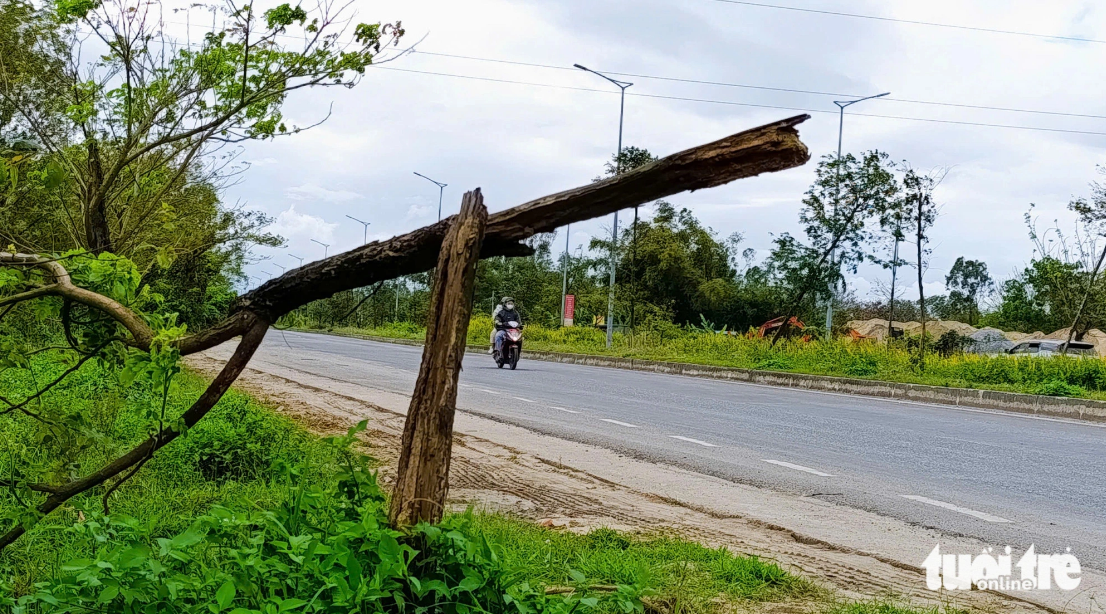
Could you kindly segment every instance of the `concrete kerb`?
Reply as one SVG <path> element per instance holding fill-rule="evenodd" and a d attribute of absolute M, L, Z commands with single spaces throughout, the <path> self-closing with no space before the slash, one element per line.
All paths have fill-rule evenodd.
<path fill-rule="evenodd" d="M 876 397 L 924 403 L 950 405 L 1017 413 L 1106 423 L 1106 402 L 1087 399 L 1056 397 L 989 390 L 944 387 L 849 378 L 648 360 L 527 350 L 524 355 L 527 359 L 715 379 L 782 387 Z M 422 340 L 398 339 L 365 335 L 314 330 L 299 331 L 318 333 L 412 346 L 423 346 Z M 487 354 L 487 346 L 468 346 L 467 351 Z"/>

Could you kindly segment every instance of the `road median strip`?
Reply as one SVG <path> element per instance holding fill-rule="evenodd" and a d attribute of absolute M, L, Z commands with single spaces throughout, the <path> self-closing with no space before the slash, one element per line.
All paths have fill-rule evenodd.
<path fill-rule="evenodd" d="M 979 389 L 957 388 L 788 372 L 759 370 L 696 364 L 593 355 L 526 350 L 525 359 L 695 377 L 769 386 L 882 398 L 889 400 L 982 409 L 1026 415 L 1071 419 L 1101 423 L 1106 422 L 1106 401 L 1078 398 L 1058 397 Z M 300 330 L 299 332 L 317 333 L 404 345 L 422 347 L 423 341 L 316 330 Z M 467 352 L 487 354 L 487 346 L 468 346 Z"/>

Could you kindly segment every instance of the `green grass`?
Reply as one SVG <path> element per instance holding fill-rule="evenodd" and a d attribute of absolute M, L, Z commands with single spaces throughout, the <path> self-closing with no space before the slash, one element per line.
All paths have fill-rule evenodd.
<path fill-rule="evenodd" d="M 749 556 L 737 555 L 723 548 L 713 549 L 673 536 L 635 536 L 604 528 L 595 529 L 585 535 L 551 530 L 498 515 L 477 515 L 474 527 L 477 533 L 504 546 L 506 559 L 529 577 L 546 585 L 565 585 L 572 581 L 569 569 L 581 573 L 593 584 L 624 584 L 644 575 L 657 590 L 658 598 L 670 605 L 682 603 L 693 612 L 707 610 L 719 599 L 767 601 L 823 596 L 824 592 L 811 582 L 789 572 L 772 562 Z"/>
<path fill-rule="evenodd" d="M 633 337 L 615 333 L 612 348 L 606 348 L 604 331 L 588 327 L 554 328 L 528 325 L 525 334 L 525 348 L 533 350 L 611 356 L 751 369 L 780 371 L 949 387 L 970 388 L 1106 400 L 1106 359 L 1059 357 L 1041 359 L 961 354 L 945 357 L 929 352 L 923 371 L 916 365 L 912 353 L 903 348 L 889 348 L 881 343 L 844 340 L 803 342 L 786 340 L 773 349 L 767 340 L 685 330 L 674 326 L 659 330 L 642 331 Z M 423 339 L 424 330 L 409 323 L 397 323 L 369 329 L 337 328 L 334 332 L 372 335 L 391 338 Z M 486 345 L 491 328 L 490 317 L 477 315 L 471 322 L 468 339 L 471 344 Z"/>
<path fill-rule="evenodd" d="M 312 479 L 322 479 L 334 461 L 333 452 L 306 431 L 242 393 L 231 390 L 197 427 L 159 452 L 146 466 L 110 498 L 110 511 L 140 519 L 154 535 L 169 535 L 187 528 L 191 520 L 217 503 L 234 507 L 271 505 L 285 497 L 287 486 L 274 478 L 274 463 L 307 460 L 306 470 Z M 36 466 L 42 469 L 42 478 L 59 481 L 68 475 L 81 475 L 99 467 L 144 437 L 142 416 L 153 399 L 142 390 L 123 388 L 112 369 L 92 361 L 44 397 L 42 410 L 82 420 L 84 437 L 67 445 L 51 441 L 52 431 L 25 417 L 0 415 L 0 475 L 6 476 Z M 102 489 L 95 489 L 44 519 L 0 556 L 0 578 L 22 591 L 56 572 L 61 564 L 84 554 L 74 550 L 67 529 L 77 522 L 82 510 L 101 509 Z M 208 382 L 186 372 L 176 378 L 168 400 L 170 414 L 175 416 L 201 394 Z M 13 400 L 24 398 L 34 386 L 27 372 L 6 371 L 0 378 L 0 395 Z M 46 382 L 64 367 L 53 355 L 40 353 L 34 360 L 35 381 Z M 6 489 L 0 491 L 0 520 L 20 509 Z"/>
<path fill-rule="evenodd" d="M 584 535 L 547 528 L 503 515 L 467 513 L 458 520 L 470 539 L 498 545 L 503 567 L 533 587 L 647 585 L 646 612 L 664 614 L 729 612 L 738 606 L 770 602 L 801 603 L 800 609 L 838 614 L 932 614 L 883 601 L 840 604 L 830 592 L 768 560 L 703 546 L 675 535 L 660 534 L 634 535 L 601 528 Z M 274 509 L 288 500 L 293 488 L 276 467 L 297 465 L 303 483 L 330 484 L 338 473 L 340 453 L 331 445 L 243 393 L 231 391 L 200 424 L 164 449 L 110 499 L 112 514 L 139 519 L 142 533 L 152 539 L 177 535 L 216 505 L 241 511 Z M 113 367 L 92 362 L 44 398 L 40 410 L 83 418 L 87 437 L 78 454 L 65 454 L 61 446 L 43 439 L 47 431 L 27 418 L 0 415 L 0 476 L 31 466 L 78 475 L 93 469 L 143 437 L 143 415 L 156 399 L 139 388 L 122 386 Z M 94 491 L 41 521 L 0 557 L 0 592 L 6 584 L 14 597 L 34 591 L 34 585 L 56 577 L 68 561 L 92 556 L 87 535 L 73 529 L 101 506 L 101 491 Z M 11 370 L 0 373 L 0 396 L 17 400 L 66 366 L 55 356 L 45 352 L 34 357 L 33 374 Z M 185 373 L 178 377 L 168 400 L 170 415 L 176 415 L 203 391 L 206 384 L 201 378 Z M 6 490 L 0 490 L 0 518 L 9 518 L 19 507 Z"/>

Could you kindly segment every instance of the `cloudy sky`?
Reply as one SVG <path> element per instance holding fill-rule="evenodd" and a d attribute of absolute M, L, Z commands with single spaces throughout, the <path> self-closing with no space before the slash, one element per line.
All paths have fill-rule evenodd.
<path fill-rule="evenodd" d="M 1101 76 L 1106 44 L 903 23 L 910 20 L 1106 41 L 1106 7 L 1086 0 L 765 0 L 776 5 L 889 18 L 866 19 L 716 0 L 471 0 L 464 2 L 359 0 L 355 5 L 360 22 L 404 20 L 407 45 L 420 41 L 414 53 L 369 71 L 356 89 L 301 92 L 289 99 L 285 112 L 293 124 L 313 124 L 333 106 L 331 118 L 320 127 L 292 137 L 249 145 L 242 156 L 254 165 L 227 196 L 272 214 L 288 248 L 258 251 L 271 260 L 249 267 L 260 278 L 298 263 L 289 253 L 311 260 L 321 257 L 327 242 L 330 254 L 360 245 L 364 228 L 346 214 L 369 222 L 369 240 L 386 238 L 436 220 L 439 189 L 413 171 L 445 183 L 443 213 L 456 212 L 463 191 L 480 186 L 492 211 L 591 181 L 617 146 L 618 90 L 598 77 L 570 68 L 576 62 L 601 71 L 635 74 L 626 102 L 624 142 L 664 155 L 810 109 L 813 118 L 799 128 L 815 159 L 836 150 L 838 119 L 833 100 L 890 91 L 893 96 L 852 106 L 845 122 L 844 148 L 852 152 L 878 148 L 921 169 L 946 166 L 950 172 L 937 193 L 943 208 L 933 234 L 934 259 L 926 278 L 927 291 L 943 291 L 945 272 L 958 255 L 985 260 L 996 278 L 1006 277 L 1028 260 L 1032 249 L 1022 217 L 1033 202 L 1043 226 L 1072 226 L 1065 206 L 1072 197 L 1087 194 L 1106 145 L 1106 88 Z M 774 232 L 798 233 L 797 210 L 813 175 L 813 162 L 804 167 L 670 199 L 690 209 L 721 236 L 742 232 L 746 245 L 766 255 Z M 610 228 L 609 218 L 571 227 L 571 249 Z M 870 268 L 851 282 L 862 296 L 884 273 Z M 1048 111 L 1035 113 L 979 109 L 924 102 Z M 651 77 L 699 80 L 756 87 L 696 84 Z M 967 122 L 1041 128 L 1053 131 L 975 126 Z M 775 91 L 758 87 L 827 92 L 832 95 Z"/>

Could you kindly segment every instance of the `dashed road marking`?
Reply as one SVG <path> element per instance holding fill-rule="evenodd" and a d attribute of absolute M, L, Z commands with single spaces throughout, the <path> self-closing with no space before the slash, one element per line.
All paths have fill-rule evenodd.
<path fill-rule="evenodd" d="M 478 389 L 481 391 L 490 394 L 494 395 L 498 395 L 501 393 L 499 392 L 487 389 Z"/>
<path fill-rule="evenodd" d="M 535 403 L 535 401 L 526 398 L 520 397 L 514 396 L 516 397 L 512 397 L 513 399 L 528 403 Z"/>
<path fill-rule="evenodd" d="M 582 413 L 578 411 L 556 406 L 547 406 L 551 409 L 574 414 Z"/>
<path fill-rule="evenodd" d="M 629 428 L 640 428 L 636 425 L 611 419 L 599 419 L 602 421 L 621 426 Z"/>
<path fill-rule="evenodd" d="M 761 459 L 765 462 L 791 469 L 808 473 L 822 477 L 835 477 L 831 474 L 825 473 L 811 468 L 787 462 L 777 460 L 765 459 Z"/>
<path fill-rule="evenodd" d="M 1012 521 L 1001 517 L 959 506 L 954 504 L 915 495 L 900 495 L 904 498 L 964 514 L 989 522 L 996 523 L 1011 523 Z"/>
<path fill-rule="evenodd" d="M 669 437 L 679 440 L 696 444 L 706 447 L 717 447 L 716 444 L 710 443 L 696 439 L 675 435 L 670 435 Z"/>

